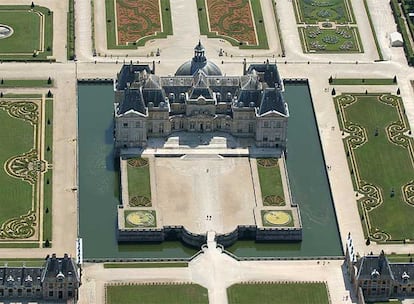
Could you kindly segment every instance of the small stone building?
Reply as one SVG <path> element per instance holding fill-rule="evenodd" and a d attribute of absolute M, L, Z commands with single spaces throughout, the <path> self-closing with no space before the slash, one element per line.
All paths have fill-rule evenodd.
<path fill-rule="evenodd" d="M 383 251 L 378 255 L 368 255 L 360 258 L 355 253 L 352 245 L 352 241 L 349 237 L 348 241 L 345 260 L 352 285 L 359 299 L 358 303 L 364 303 L 364 301 L 387 301 L 391 298 L 402 298 L 414 296 L 414 263 L 390 263 L 385 255 Z"/>
<path fill-rule="evenodd" d="M 138 147 L 146 147 L 148 138 L 155 137 L 165 138 L 176 131 L 197 132 L 225 132 L 240 138 L 251 138 L 257 147 L 286 148 L 287 128 L 287 123 L 289 115 L 288 107 L 283 96 L 283 82 L 279 75 L 276 65 L 268 62 L 261 64 L 252 64 L 247 69 L 244 63 L 243 76 L 223 76 L 219 68 L 213 63 L 206 59 L 204 47 L 199 41 L 194 50 L 194 58 L 180 66 L 174 76 L 157 76 L 148 65 L 124 65 L 117 77 L 115 97 L 115 143 L 117 148 Z"/>
<path fill-rule="evenodd" d="M 74 262 L 66 253 L 63 258 L 57 258 L 54 253 L 52 256 L 48 256 L 43 267 L 0 267 L 0 301 L 7 299 L 36 299 L 60 301 L 64 302 L 69 299 L 78 299 L 78 290 L 80 286 L 80 276 L 77 265 Z"/>

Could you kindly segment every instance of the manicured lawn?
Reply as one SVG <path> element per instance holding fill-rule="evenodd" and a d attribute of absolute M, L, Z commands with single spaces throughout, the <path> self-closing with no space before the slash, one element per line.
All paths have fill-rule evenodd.
<path fill-rule="evenodd" d="M 411 255 L 405 254 L 390 254 L 392 255 L 387 255 L 388 260 L 393 263 L 410 263 L 413 261 L 413 257 Z"/>
<path fill-rule="evenodd" d="M 409 183 L 413 181 L 414 171 L 412 160 L 413 146 L 413 141 L 401 133 L 409 130 L 402 103 L 400 98 L 390 95 L 384 95 L 380 102 L 379 95 L 363 94 L 352 94 L 356 101 L 351 96 L 346 99 L 342 95 L 334 99 L 340 114 L 339 118 L 341 129 L 352 134 L 344 140 L 348 155 L 355 188 L 366 195 L 359 200 L 361 216 L 365 221 L 365 229 L 372 239 L 381 241 L 392 240 L 414 239 L 414 230 L 410 227 L 414 226 L 414 206 L 404 199 L 404 193 L 412 198 L 412 193 L 403 190 Z M 397 122 L 399 127 L 389 127 Z"/>
<path fill-rule="evenodd" d="M 3 144 L 0 150 L 0 186 L 0 225 L 10 218 L 25 214 L 31 209 L 32 203 L 32 186 L 26 182 L 8 175 L 4 169 L 4 165 L 10 157 L 27 152 L 35 146 L 33 135 L 34 129 L 31 124 L 23 120 L 12 117 L 0 106 L 0 120 L 2 123 L 2 127 L 0 130 L 0 140 Z"/>
<path fill-rule="evenodd" d="M 7 38 L 1 40 L 0 47 L 0 59 L 5 60 L 45 60 L 47 56 L 52 56 L 53 38 L 53 14 L 48 8 L 37 6 L 32 10 L 30 6 L 0 6 L 0 17 L 1 23 L 9 26 L 13 28 L 13 35 Z M 39 51 L 39 55 L 33 56 L 34 51 Z M 44 43 L 40 42 L 44 39 Z"/>
<path fill-rule="evenodd" d="M 0 88 L 5 87 L 3 88 L 12 87 L 52 87 L 53 85 L 53 80 L 51 80 L 51 83 L 48 83 L 48 79 L 2 79 L 2 83 L 0 83 Z"/>
<path fill-rule="evenodd" d="M 149 304 L 147 303 L 156 304 L 201 304 L 208 303 L 208 291 L 199 285 L 193 284 L 184 284 L 180 285 L 145 285 L 123 286 L 106 286 L 107 304 Z"/>
<path fill-rule="evenodd" d="M 127 164 L 128 184 L 129 204 L 136 206 L 151 206 L 151 194 L 150 181 L 149 164 L 147 163 L 146 165 L 138 167 L 134 167 L 130 165 L 131 159 L 129 159 Z M 148 161 L 145 158 L 144 161 Z"/>
<path fill-rule="evenodd" d="M 0 119 L 2 123 L 2 128 L 0 132 L 0 139 L 4 144 L 0 150 L 0 164 L 3 168 L 0 172 L 0 195 L 2 199 L 0 203 L 0 240 L 5 241 L 0 243 L 0 247 L 14 247 L 31 248 L 38 247 L 39 243 L 17 242 L 32 236 L 39 228 L 39 216 L 43 216 L 43 240 L 52 240 L 52 170 L 51 166 L 53 157 L 53 99 L 45 98 L 45 118 L 44 134 L 38 134 L 43 130 L 42 125 L 43 121 L 40 98 L 34 100 L 17 95 L 18 99 L 0 99 Z M 43 189 L 44 209 L 38 212 L 40 204 L 38 192 L 42 178 L 44 182 Z M 39 141 L 39 137 L 44 137 L 44 147 Z M 43 160 L 39 160 L 44 151 Z"/>
<path fill-rule="evenodd" d="M 334 22 L 342 24 L 347 23 L 355 23 L 355 19 L 352 10 L 351 4 L 349 0 L 336 0 L 318 1 L 294 0 L 295 11 L 298 23 L 302 23 L 313 24 L 324 21 L 328 20 Z"/>
<path fill-rule="evenodd" d="M 52 241 L 52 191 L 53 171 L 49 168 L 47 172 L 44 173 L 44 193 L 43 222 L 43 241 L 47 240 Z M 44 154 L 44 158 L 49 164 L 53 164 L 53 99 L 46 99 L 46 103 L 45 107 L 46 111 L 45 124 L 45 137 Z"/>
<path fill-rule="evenodd" d="M 333 85 L 393 85 L 397 83 L 395 82 L 394 82 L 393 78 L 364 78 L 366 79 L 358 78 L 333 78 L 330 84 Z"/>
<path fill-rule="evenodd" d="M 358 31 L 356 27 L 349 28 L 347 27 L 337 27 L 337 29 L 322 29 L 312 26 L 313 27 L 299 28 L 299 32 L 304 50 L 304 52 L 363 52 L 362 44 L 360 42 Z"/>
<path fill-rule="evenodd" d="M 188 263 L 184 262 L 131 262 L 129 263 L 106 263 L 104 264 L 104 268 L 168 268 L 175 267 L 173 268 L 182 267 L 188 267 Z"/>
<path fill-rule="evenodd" d="M 326 287 L 324 283 L 291 283 L 283 284 L 274 283 L 272 284 L 237 284 L 230 286 L 227 290 L 228 304 L 249 304 L 253 303 L 268 304 L 278 303 L 289 304 L 329 304 L 328 296 Z"/>
<path fill-rule="evenodd" d="M 238 37 L 246 34 L 242 29 L 245 25 L 240 22 L 242 19 L 232 14 L 232 11 L 222 10 L 217 13 L 222 14 L 217 17 L 221 20 L 219 24 L 221 34 L 214 31 L 209 28 L 208 18 L 207 13 L 207 9 L 205 0 L 197 0 L 198 16 L 199 19 L 200 33 L 210 38 L 219 38 L 224 39 L 231 43 L 234 46 L 238 46 L 242 49 L 268 49 L 268 43 L 263 18 L 262 9 L 261 11 L 260 1 L 256 0 L 247 1 L 247 0 L 237 0 L 237 6 L 245 6 L 250 2 L 252 13 L 253 11 L 253 16 L 249 15 L 249 20 L 252 16 L 256 31 L 258 42 L 255 44 L 248 45 L 238 39 Z M 234 30 L 233 31 L 227 30 L 227 27 Z M 226 28 L 221 25 L 226 23 Z"/>
<path fill-rule="evenodd" d="M 363 48 L 358 30 L 355 24 L 355 18 L 352 10 L 351 1 L 347 0 L 332 0 L 322 1 L 294 0 L 293 3 L 297 23 L 307 25 L 298 27 L 300 37 L 303 50 L 306 53 L 336 53 L 363 52 Z"/>
<path fill-rule="evenodd" d="M 73 60 L 75 56 L 75 19 L 74 14 L 75 16 L 74 7 L 74 0 L 69 0 L 69 10 L 67 14 L 67 59 L 69 60 Z"/>
<path fill-rule="evenodd" d="M 146 42 L 152 39 L 156 39 L 165 38 L 169 35 L 173 35 L 172 23 L 169 0 L 161 0 L 160 3 L 161 7 L 160 8 L 162 21 L 162 31 L 159 30 L 161 25 L 154 19 L 160 20 L 157 18 L 152 18 L 148 16 L 147 11 L 139 11 L 138 8 L 143 6 L 149 0 L 139 0 L 135 9 L 129 9 L 128 15 L 122 18 L 116 17 L 116 10 L 113 0 L 105 0 L 107 25 L 106 27 L 107 33 L 107 45 L 108 49 L 114 49 L 118 48 L 127 49 L 135 49 L 139 46 L 144 46 Z M 138 35 L 136 39 L 133 39 L 127 43 L 116 42 L 116 31 L 118 31 L 118 41 L 121 35 L 130 36 L 134 32 L 143 32 L 143 26 L 147 26 L 148 24 L 147 32 L 156 33 L 147 35 Z M 117 0 L 116 3 L 122 5 L 124 4 L 124 0 Z M 133 2 L 126 2 L 126 8 Z M 157 30 L 152 30 L 152 26 L 157 27 Z M 155 13 L 159 14 L 159 10 L 157 10 Z"/>
<path fill-rule="evenodd" d="M 0 242 L 0 248 L 39 248 L 39 243 L 25 242 L 17 243 L 19 242 L 12 242 L 4 243 Z"/>
<path fill-rule="evenodd" d="M 0 259 L 0 267 L 4 266 L 7 264 L 8 267 L 22 267 L 23 265 L 26 267 L 39 267 L 45 264 L 45 260 L 43 259 L 36 259 L 32 258 L 24 259 L 19 258 L 13 259 Z"/>
<path fill-rule="evenodd" d="M 277 159 L 273 159 L 276 161 L 276 165 L 269 167 L 265 167 L 260 165 L 260 161 L 265 159 L 258 159 L 257 167 L 258 171 L 263 202 L 263 205 L 268 206 L 270 205 L 275 206 L 280 206 L 285 205 L 285 201 L 282 183 L 280 170 Z"/>

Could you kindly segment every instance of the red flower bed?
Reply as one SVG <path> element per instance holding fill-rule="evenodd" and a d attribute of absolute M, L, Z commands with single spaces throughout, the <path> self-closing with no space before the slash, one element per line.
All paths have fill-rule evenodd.
<path fill-rule="evenodd" d="M 256 36 L 253 18 L 249 0 L 206 0 L 207 4 L 210 26 L 210 31 L 218 32 L 218 34 L 231 37 L 241 42 L 246 42 L 250 45 L 257 45 Z"/>
<path fill-rule="evenodd" d="M 159 1 L 143 0 L 117 0 L 116 3 L 117 28 L 118 36 L 118 40 L 117 44 L 125 44 L 128 42 L 135 42 L 141 38 L 155 33 L 161 31 L 161 25 L 159 5 Z"/>

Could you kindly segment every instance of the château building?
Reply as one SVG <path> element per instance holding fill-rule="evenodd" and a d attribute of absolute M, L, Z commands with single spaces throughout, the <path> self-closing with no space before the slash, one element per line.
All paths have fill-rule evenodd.
<path fill-rule="evenodd" d="M 237 138 L 251 138 L 257 147 L 286 148 L 287 122 L 289 115 L 288 108 L 283 96 L 283 83 L 275 64 L 267 62 L 260 64 L 252 64 L 247 68 L 244 62 L 243 76 L 223 76 L 218 66 L 206 59 L 204 46 L 199 42 L 194 49 L 194 57 L 180 66 L 174 76 L 159 76 L 155 74 L 155 66 L 143 65 L 124 65 L 118 75 L 115 87 L 115 143 L 117 148 L 136 147 L 145 147 L 149 138 L 156 137 L 166 138 L 171 134 L 178 131 L 195 132 L 225 132 Z"/>
<path fill-rule="evenodd" d="M 357 295 L 358 299 L 358 303 L 365 303 L 364 301 L 374 302 L 381 301 L 387 301 L 391 298 L 405 298 L 414 296 L 414 263 L 410 262 L 406 263 L 400 263 L 390 262 L 383 251 L 378 255 L 367 255 L 359 258 L 355 252 L 352 243 L 352 239 L 348 237 L 345 260 L 350 278 L 353 288 Z"/>
<path fill-rule="evenodd" d="M 63 258 L 57 258 L 54 253 L 51 257 L 48 256 L 43 267 L 7 267 L 9 266 L 0 267 L 0 303 L 4 300 L 27 299 L 33 300 L 40 299 L 44 300 L 65 301 L 69 299 L 78 299 L 78 289 L 80 286 L 80 276 L 77 265 L 74 262 L 66 253 Z"/>

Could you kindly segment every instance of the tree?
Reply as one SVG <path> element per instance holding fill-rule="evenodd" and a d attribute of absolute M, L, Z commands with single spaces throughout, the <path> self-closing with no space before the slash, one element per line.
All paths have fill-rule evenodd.
<path fill-rule="evenodd" d="M 336 92 L 334 88 L 333 87 L 331 94 L 333 95 L 331 96 L 335 96 L 336 94 Z"/>
<path fill-rule="evenodd" d="M 48 98 L 52 97 L 52 94 L 50 90 L 48 90 L 47 97 L 50 97 Z"/>
<path fill-rule="evenodd" d="M 400 88 L 398 88 L 396 94 L 399 95 L 400 95 Z"/>
<path fill-rule="evenodd" d="M 370 238 L 368 237 L 366 241 L 366 245 L 369 246 L 370 244 Z"/>
<path fill-rule="evenodd" d="M 333 80 L 332 76 L 330 76 L 329 79 L 329 83 L 331 84 Z"/>
<path fill-rule="evenodd" d="M 34 6 L 35 6 L 33 0 L 31 3 L 31 7 L 33 10 Z"/>
<path fill-rule="evenodd" d="M 1 82 L 1 84 L 4 84 L 4 79 L 2 77 Z"/>
<path fill-rule="evenodd" d="M 51 84 L 52 82 L 51 77 L 49 77 L 47 81 L 47 84 Z"/>
<path fill-rule="evenodd" d="M 44 246 L 47 248 L 51 247 L 50 246 L 50 242 L 49 239 L 46 239 Z"/>
<path fill-rule="evenodd" d="M 393 83 L 397 83 L 397 76 L 394 76 L 393 79 Z"/>

